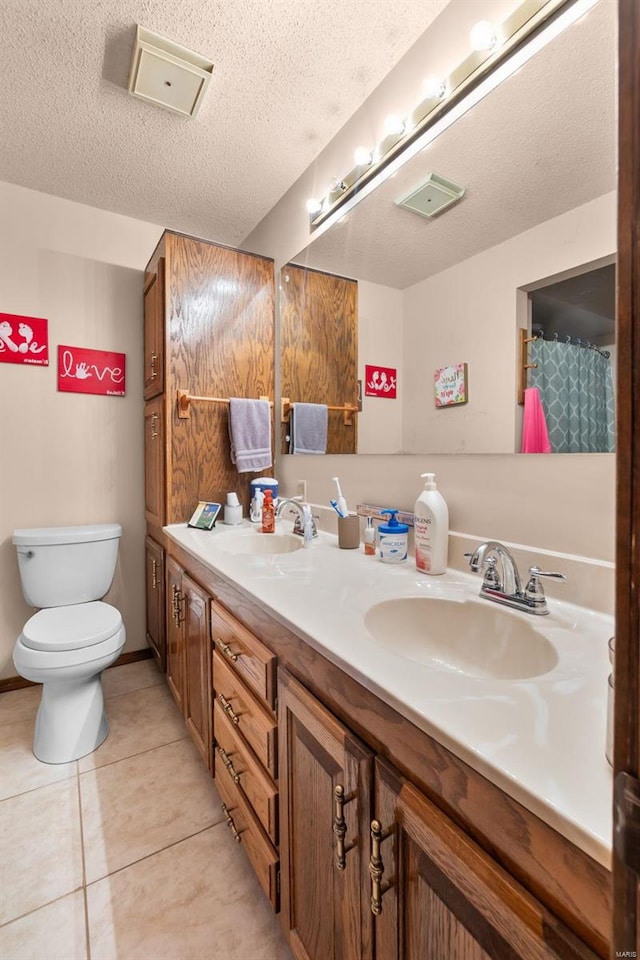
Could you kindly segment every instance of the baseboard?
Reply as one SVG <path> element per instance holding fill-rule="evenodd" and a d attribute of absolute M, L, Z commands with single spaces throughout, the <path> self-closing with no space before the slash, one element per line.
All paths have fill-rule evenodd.
<path fill-rule="evenodd" d="M 139 650 L 131 651 L 122 654 L 111 667 L 116 667 L 151 658 L 153 655 L 151 648 L 147 647 Z M 37 685 L 26 679 L 18 676 L 14 676 L 3 679 L 0 679 L 0 694 L 11 691 Z"/>

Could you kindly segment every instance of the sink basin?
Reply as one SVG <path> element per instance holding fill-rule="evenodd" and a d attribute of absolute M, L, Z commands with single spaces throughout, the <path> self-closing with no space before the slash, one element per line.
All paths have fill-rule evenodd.
<path fill-rule="evenodd" d="M 290 553 L 303 547 L 302 537 L 289 533 L 283 533 L 263 534 L 255 529 L 238 534 L 232 533 L 220 538 L 219 543 L 220 548 L 232 553 L 242 555 L 269 555 Z"/>
<path fill-rule="evenodd" d="M 485 601 L 463 601 L 440 598 L 412 597 L 383 601 L 370 608 L 365 615 L 365 624 L 373 639 L 398 655 L 417 663 L 447 668 L 472 677 L 519 680 L 540 676 L 554 669 L 558 662 L 558 655 L 552 643 L 522 614 L 495 607 Z"/>

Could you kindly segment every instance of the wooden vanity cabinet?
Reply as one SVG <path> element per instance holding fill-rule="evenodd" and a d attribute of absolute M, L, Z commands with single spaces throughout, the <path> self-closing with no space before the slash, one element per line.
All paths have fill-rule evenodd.
<path fill-rule="evenodd" d="M 159 257 L 154 269 L 145 273 L 144 292 L 144 398 L 147 400 L 164 393 L 164 360 L 165 350 L 164 319 L 164 274 L 165 258 Z"/>
<path fill-rule="evenodd" d="M 166 519 L 166 511 L 165 434 L 164 406 L 162 397 L 157 397 L 145 404 L 144 419 L 145 447 L 145 517 L 149 531 L 161 529 Z"/>
<path fill-rule="evenodd" d="M 166 670 L 165 608 L 165 590 L 164 549 L 148 535 L 145 540 L 146 574 L 146 637 L 155 658 L 162 671 Z"/>
<path fill-rule="evenodd" d="M 210 678 L 211 670 L 211 651 L 208 616 L 210 597 L 195 581 L 191 579 L 174 559 L 168 558 L 167 565 L 166 596 L 167 616 L 167 683 L 176 702 L 181 711 L 192 739 L 208 768 L 212 767 L 211 747 L 212 743 L 212 711 Z"/>
<path fill-rule="evenodd" d="M 273 908 L 277 912 L 280 900 L 279 820 L 277 774 L 277 718 L 274 709 L 277 697 L 276 680 L 276 659 L 272 652 L 222 605 L 213 600 L 211 604 L 211 635 L 213 700 L 214 772 L 227 824 L 234 837 L 244 849 Z"/>
<path fill-rule="evenodd" d="M 594 954 L 421 793 L 384 760 L 375 759 L 374 816 L 371 826 L 370 855 L 371 910 L 375 915 L 375 960 L 483 960 L 487 958 L 535 960 L 597 960 Z"/>
<path fill-rule="evenodd" d="M 279 672 L 279 703 L 282 902 L 282 921 L 295 957 L 301 960 L 552 960 L 595 960 L 595 955 L 479 847 L 437 807 L 384 760 L 378 758 L 285 670 Z M 336 802 L 336 789 L 342 787 L 344 802 Z"/>
<path fill-rule="evenodd" d="M 341 724 L 286 671 L 280 670 L 278 675 L 279 707 L 281 842 L 281 919 L 295 957 L 304 960 L 367 960 L 372 957 L 372 916 L 368 909 L 366 843 L 370 818 L 372 761 L 373 753 Z"/>
<path fill-rule="evenodd" d="M 167 538 L 168 679 L 176 698 L 187 696 L 185 644 L 179 641 L 187 606 L 178 602 L 177 624 L 170 619 L 173 584 L 182 598 L 186 572 L 210 600 L 210 637 L 216 779 L 228 827 L 246 853 L 275 911 L 280 903 L 283 926 L 297 960 L 590 960 L 607 957 L 611 894 L 608 871 L 317 652 L 238 588 Z M 379 841 L 371 836 L 371 820 L 379 820 Z M 381 905 L 372 913 L 371 897 Z"/>

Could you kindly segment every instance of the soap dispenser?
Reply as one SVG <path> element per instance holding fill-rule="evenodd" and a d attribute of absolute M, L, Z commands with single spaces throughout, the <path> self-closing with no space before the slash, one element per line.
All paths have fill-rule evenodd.
<path fill-rule="evenodd" d="M 445 574 L 447 566 L 449 522 L 447 503 L 437 489 L 434 473 L 426 473 L 421 475 L 425 482 L 424 489 L 415 503 L 414 512 L 415 560 L 417 571 L 431 575 Z"/>

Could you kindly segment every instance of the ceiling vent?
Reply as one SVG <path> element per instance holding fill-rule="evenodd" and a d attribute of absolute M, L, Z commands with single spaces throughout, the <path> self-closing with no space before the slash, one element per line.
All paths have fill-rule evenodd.
<path fill-rule="evenodd" d="M 147 29 L 137 26 L 128 90 L 132 95 L 185 116 L 195 117 L 201 104 L 213 71 L 213 62 Z"/>
<path fill-rule="evenodd" d="M 462 198 L 465 192 L 465 188 L 460 187 L 451 181 L 432 172 L 422 184 L 403 197 L 396 200 L 396 204 L 426 218 L 432 218 Z"/>

